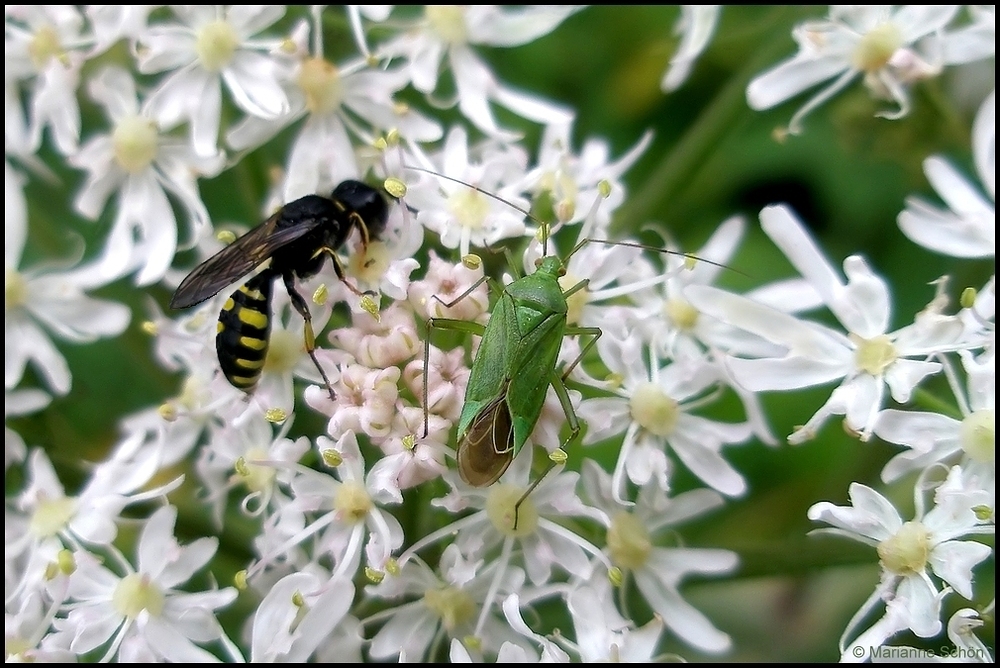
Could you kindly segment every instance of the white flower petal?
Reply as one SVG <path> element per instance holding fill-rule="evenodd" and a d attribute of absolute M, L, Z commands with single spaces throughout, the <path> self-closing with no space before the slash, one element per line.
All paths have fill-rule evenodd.
<path fill-rule="evenodd" d="M 217 658 L 211 653 L 199 647 L 181 633 L 167 620 L 150 616 L 142 632 L 142 637 L 164 662 L 184 664 L 218 662 Z"/>
<path fill-rule="evenodd" d="M 561 124 L 573 122 L 574 114 L 570 109 L 564 106 L 535 95 L 525 92 L 516 90 L 499 82 L 491 92 L 491 96 L 496 102 L 520 116 L 541 124 Z"/>
<path fill-rule="evenodd" d="M 737 382 L 745 389 L 752 392 L 789 390 L 829 383 L 845 376 L 845 369 L 842 363 L 821 361 L 800 357 L 789 357 L 781 359 L 756 359 L 752 360 L 726 357 L 725 364 Z"/>
<path fill-rule="evenodd" d="M 286 7 L 282 5 L 231 5 L 226 10 L 226 19 L 241 36 L 251 36 L 269 27 L 278 21 L 285 15 Z"/>
<path fill-rule="evenodd" d="M 928 362 L 917 360 L 899 359 L 888 368 L 885 373 L 885 382 L 888 386 L 894 400 L 900 403 L 905 403 L 909 402 L 913 389 L 927 376 L 940 372 L 941 364 L 937 362 Z"/>
<path fill-rule="evenodd" d="M 675 27 L 675 32 L 681 34 L 681 42 L 671 59 L 668 68 L 661 81 L 661 90 L 668 92 L 675 90 L 685 81 L 694 61 L 705 48 L 715 31 L 721 9 L 719 5 L 681 5 L 681 16 Z"/>
<path fill-rule="evenodd" d="M 995 207 L 988 202 L 967 178 L 947 161 L 937 156 L 930 156 L 923 163 L 925 173 L 933 188 L 953 212 L 963 216 L 987 215 L 995 211 Z"/>
<path fill-rule="evenodd" d="M 654 480 L 661 489 L 669 489 L 670 463 L 661 445 L 654 439 L 647 436 L 639 439 L 633 443 L 631 448 L 623 448 L 619 455 L 619 463 L 625 457 L 625 469 L 630 480 L 639 487 L 643 486 Z"/>
<path fill-rule="evenodd" d="M 901 32 L 904 40 L 908 43 L 914 42 L 925 36 L 942 29 L 949 23 L 959 10 L 959 6 L 942 5 L 904 5 L 894 10 L 892 16 L 892 22 Z"/>
<path fill-rule="evenodd" d="M 5 266 L 8 271 L 19 268 L 25 242 L 27 230 L 27 213 L 23 187 L 24 180 L 20 173 L 16 170 L 5 159 Z"/>
<path fill-rule="evenodd" d="M 71 375 L 65 358 L 60 354 L 44 331 L 34 323 L 24 317 L 8 314 L 6 321 L 5 336 L 5 388 L 10 389 L 17 385 L 21 378 L 28 361 L 32 361 L 45 380 L 50 389 L 56 394 L 63 395 L 69 392 L 71 385 Z"/>
<path fill-rule="evenodd" d="M 684 294 L 697 309 L 726 323 L 745 330 L 786 348 L 793 354 L 824 361 L 843 360 L 847 357 L 847 339 L 841 334 L 823 326 L 803 321 L 787 313 L 740 296 L 707 285 L 691 285 L 684 289 Z"/>
<path fill-rule="evenodd" d="M 505 137 L 513 139 L 513 135 L 501 131 L 489 106 L 489 98 L 496 86 L 496 82 L 489 68 L 465 45 L 451 47 L 450 56 L 459 102 L 459 108 L 466 117 L 479 128 L 493 137 Z"/>
<path fill-rule="evenodd" d="M 670 445 L 677 456 L 694 474 L 711 487 L 728 496 L 735 497 L 743 495 L 747 489 L 746 480 L 718 452 L 719 443 L 717 434 L 707 442 L 698 438 L 698 433 L 691 433 L 681 427 L 679 422 L 677 432 L 670 437 Z M 706 429 L 701 431 L 702 436 L 709 434 L 710 430 Z M 688 421 L 695 416 L 687 415 L 683 417 Z M 746 429 L 746 437 L 750 436 L 749 429 Z"/>
<path fill-rule="evenodd" d="M 845 259 L 843 265 L 847 281 L 846 289 L 839 293 L 830 307 L 847 330 L 864 338 L 870 338 L 883 334 L 888 330 L 890 313 L 891 297 L 886 283 L 872 271 L 865 260 L 859 256 L 853 255 Z"/>
<path fill-rule="evenodd" d="M 429 608 L 420 603 L 399 607 L 389 620 L 376 634 L 371 642 L 370 651 L 372 656 L 378 658 L 387 658 L 399 655 L 402 652 L 422 656 L 423 650 L 430 642 L 438 626 L 438 621 Z"/>
<path fill-rule="evenodd" d="M 748 86 L 746 94 L 749 106 L 753 109 L 759 111 L 771 108 L 795 96 L 821 82 L 843 73 L 847 68 L 842 57 L 836 54 L 831 56 L 819 57 L 800 55 L 776 66 L 753 79 Z"/>
<path fill-rule="evenodd" d="M 193 73 L 192 81 L 186 94 L 193 96 L 186 98 L 198 100 L 198 104 L 190 112 L 190 126 L 192 145 L 197 155 L 205 157 L 216 155 L 222 102 L 220 83 L 218 77 L 205 73 Z"/>
<path fill-rule="evenodd" d="M 827 502 L 822 502 L 812 505 L 807 514 L 812 521 L 821 521 L 879 542 L 892 536 L 902 525 L 902 521 L 896 509 L 883 497 L 874 490 L 858 483 L 851 483 L 849 494 L 853 506 L 836 506 Z"/>
<path fill-rule="evenodd" d="M 928 451 L 938 443 L 958 441 L 961 422 L 953 418 L 936 413 L 888 409 L 880 412 L 874 430 L 875 434 L 886 441 L 922 451 Z"/>
<path fill-rule="evenodd" d="M 943 627 L 940 619 L 941 607 L 941 598 L 936 590 L 932 587 L 929 579 L 923 573 L 902 578 L 896 590 L 894 598 L 887 603 L 887 608 L 898 610 L 901 618 L 918 637 L 930 638 L 939 634 Z"/>
<path fill-rule="evenodd" d="M 235 54 L 229 65 L 222 71 L 222 75 L 236 104 L 248 113 L 270 121 L 289 113 L 291 108 L 286 93 L 277 80 L 274 61 L 269 57 L 250 51 L 241 51 Z"/>
<path fill-rule="evenodd" d="M 472 6 L 468 8 L 467 22 L 470 42 L 500 47 L 509 47 L 523 45 L 549 33 L 568 17 L 583 8 L 575 5 L 564 5 L 560 6 L 532 6 L 514 9 L 500 9 L 496 6 Z"/>
<path fill-rule="evenodd" d="M 720 631 L 698 610 L 685 601 L 673 587 L 664 585 L 652 569 L 643 568 L 634 573 L 637 586 L 653 610 L 661 616 L 664 622 L 681 640 L 702 651 L 717 654 L 727 651 L 732 645 L 729 635 Z"/>
<path fill-rule="evenodd" d="M 995 103 L 996 95 L 994 89 L 986 98 L 976 116 L 972 130 L 972 141 L 973 155 L 978 174 L 990 197 L 995 201 L 996 133 L 996 114 Z"/>
<path fill-rule="evenodd" d="M 935 546 L 930 555 L 929 563 L 934 572 L 955 589 L 959 594 L 967 599 L 972 600 L 974 596 L 972 585 L 973 574 L 972 569 L 991 555 L 992 551 L 989 546 L 973 541 L 946 541 Z"/>
<path fill-rule="evenodd" d="M 990 220 L 988 225 L 979 224 L 975 219 L 964 218 L 947 211 L 942 211 L 913 196 L 906 199 L 907 207 L 898 217 L 898 224 L 905 235 L 914 242 L 925 247 L 951 256 L 963 258 L 979 258 L 995 256 L 995 227 Z"/>

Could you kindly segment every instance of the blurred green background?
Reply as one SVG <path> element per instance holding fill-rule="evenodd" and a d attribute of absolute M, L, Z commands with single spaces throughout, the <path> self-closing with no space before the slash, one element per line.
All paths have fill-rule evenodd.
<path fill-rule="evenodd" d="M 919 193 L 936 200 L 921 171 L 924 157 L 941 153 L 975 180 L 969 148 L 971 119 L 993 80 L 993 64 L 923 83 L 912 89 L 913 113 L 899 122 L 874 117 L 886 103 L 873 100 L 859 82 L 807 117 L 803 135 L 776 142 L 772 130 L 785 125 L 809 94 L 764 113 L 747 108 L 744 91 L 751 77 L 796 52 L 790 28 L 803 18 L 823 16 L 823 7 L 724 7 L 717 33 L 682 88 L 664 95 L 658 84 L 678 41 L 672 30 L 680 11 L 675 7 L 593 6 L 573 15 L 551 34 L 521 48 L 480 50 L 502 81 L 577 109 L 575 139 L 606 138 L 616 158 L 631 148 L 648 128 L 656 132 L 651 147 L 626 176 L 630 196 L 614 222 L 621 233 L 652 223 L 663 226 L 684 248 L 695 252 L 722 220 L 738 212 L 747 215 L 750 231 L 733 265 L 747 276 L 730 273 L 727 286 L 742 290 L 793 274 L 789 264 L 760 231 L 756 215 L 767 204 L 786 201 L 796 209 L 836 266 L 849 254 L 861 254 L 889 281 L 895 301 L 893 327 L 907 325 L 935 294 L 930 282 L 949 273 L 949 293 L 956 297 L 964 286 L 980 287 L 994 270 L 993 262 L 956 261 L 925 250 L 903 237 L 895 221 L 907 195 Z M 680 529 L 675 540 L 684 545 L 733 549 L 741 555 L 741 570 L 723 581 L 692 582 L 682 590 L 722 630 L 733 635 L 734 649 L 723 661 L 832 661 L 838 659 L 837 640 L 849 619 L 872 591 L 879 575 L 874 550 L 839 539 L 805 536 L 813 527 L 805 512 L 815 501 L 847 502 L 847 486 L 854 480 L 882 490 L 905 514 L 912 511 L 912 478 L 885 490 L 877 476 L 896 449 L 876 440 L 864 445 L 846 435 L 834 419 L 811 444 L 770 448 L 757 443 L 727 449 L 726 456 L 748 479 L 751 492 L 704 521 Z M 40 413 L 7 421 L 31 445 L 43 445 L 62 464 L 97 459 L 118 439 L 117 419 L 130 412 L 157 405 L 176 392 L 181 380 L 155 367 L 149 337 L 141 331 L 147 295 L 164 305 L 168 294 L 161 287 L 142 291 L 122 280 L 96 293 L 132 305 L 134 318 L 125 336 L 84 346 L 60 345 L 73 373 L 73 391 Z M 72 249 L 74 233 L 89 241 L 103 238 L 111 219 L 91 223 L 66 217 L 80 175 L 58 168 L 61 184 L 32 180 L 27 189 L 30 216 L 29 245 L 22 266 Z M 202 191 L 214 221 L 256 223 L 270 168 L 284 163 L 287 132 L 217 178 L 203 183 Z M 781 439 L 823 404 L 831 387 L 764 398 L 774 433 Z M 342 15 L 327 9 L 327 49 L 334 58 L 339 45 L 349 54 L 352 45 Z M 663 648 L 693 661 L 708 660 L 666 635 Z M 993 560 L 977 568 L 978 591 L 993 591 Z M 294 433 L 321 434 L 325 420 L 297 418 Z M 500 111 L 502 122 L 523 128 L 530 142 L 537 142 L 541 132 Z M 681 468 L 675 485 L 678 492 L 700 484 Z M 931 383 L 927 390 L 948 398 L 945 385 Z M 196 534 L 207 527 L 181 524 L 181 530 Z M 544 620 L 551 625 L 566 628 L 566 620 Z M 954 595 L 945 602 L 949 610 L 960 602 Z M 36 384 L 29 371 L 23 386 Z M 994 637 L 991 625 L 979 637 Z"/>

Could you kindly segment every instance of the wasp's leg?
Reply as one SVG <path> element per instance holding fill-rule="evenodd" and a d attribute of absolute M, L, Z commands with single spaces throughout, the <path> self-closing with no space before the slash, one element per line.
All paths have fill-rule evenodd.
<path fill-rule="evenodd" d="M 282 277 L 293 306 L 302 317 L 304 321 L 304 337 L 306 350 L 320 374 L 332 400 L 336 401 L 336 396 L 331 383 L 326 373 L 320 364 L 315 354 L 316 345 L 311 315 L 305 300 L 296 289 L 294 282 L 294 275 L 290 272 L 286 272 Z"/>

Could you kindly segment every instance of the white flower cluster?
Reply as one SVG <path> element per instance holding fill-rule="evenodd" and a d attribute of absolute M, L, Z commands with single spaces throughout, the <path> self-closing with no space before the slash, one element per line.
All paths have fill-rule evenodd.
<path fill-rule="evenodd" d="M 199 6 L 6 6 L 6 417 L 24 416 L 74 398 L 70 367 L 52 339 L 80 343 L 121 335 L 131 319 L 127 306 L 86 293 L 127 280 L 142 292 L 176 288 L 196 257 L 203 261 L 223 249 L 199 185 L 231 170 L 247 169 L 257 148 L 287 142 L 287 162 L 269 182 L 260 220 L 302 196 L 328 192 L 345 179 L 365 179 L 390 193 L 388 221 L 376 239 L 354 234 L 322 270 L 297 284 L 307 301 L 317 345 L 311 360 L 306 325 L 285 285 L 274 286 L 267 356 L 252 393 L 234 388 L 220 371 L 215 337 L 230 288 L 185 312 L 164 312 L 150 296 L 143 329 L 153 337 L 155 364 L 183 378 L 178 395 L 119 420 L 120 436 L 72 494 L 49 456 L 6 428 L 5 469 L 26 481 L 6 494 L 7 660 L 228 661 L 430 661 L 651 661 L 668 633 L 695 652 L 722 656 L 734 640 L 680 593 L 685 579 L 736 573 L 740 559 L 733 550 L 675 544 L 676 528 L 749 494 L 748 480 L 723 450 L 754 441 L 776 446 L 762 394 L 833 385 L 829 398 L 786 439 L 796 445 L 816 438 L 834 415 L 862 442 L 878 438 L 901 448 L 881 472 L 886 484 L 914 475 L 915 518 L 907 522 L 882 494 L 858 482 L 850 486 L 850 507 L 816 502 L 808 517 L 876 547 L 882 580 L 843 634 L 840 655 L 850 661 L 908 631 L 925 640 L 947 632 L 956 646 L 989 653 L 973 632 L 981 623 L 973 572 L 994 550 L 971 537 L 994 533 L 995 514 L 995 279 L 950 310 L 944 282 L 911 324 L 894 329 L 889 284 L 858 254 L 834 267 L 791 207 L 777 202 L 760 211 L 760 227 L 800 275 L 738 293 L 720 288 L 747 231 L 747 219 L 733 215 L 693 254 L 633 241 L 606 244 L 625 197 L 625 176 L 652 142 L 648 134 L 617 160 L 604 140 L 588 138 L 575 150 L 575 112 L 502 82 L 480 51 L 522 46 L 554 30 L 581 7 Z M 835 80 L 793 116 L 787 132 L 802 133 L 802 118 L 856 78 L 898 107 L 887 118 L 907 115 L 910 86 L 953 65 L 994 58 L 993 7 L 972 9 L 907 7 L 832 7 L 828 18 L 795 28 L 800 54 L 753 79 L 745 93 L 751 109 L 770 108 L 823 81 Z M 988 94 L 972 126 L 972 150 L 982 189 L 941 156 L 925 160 L 925 174 L 948 208 L 915 197 L 900 205 L 899 226 L 909 239 L 937 252 L 967 259 L 995 257 L 995 93 Z M 536 376 L 538 421 L 500 480 L 480 489 L 462 481 L 452 461 L 472 366 L 512 364 Z M 68 166 L 86 174 L 71 206 L 103 230 L 63 266 L 22 266 L 36 204 L 26 193 L 28 183 L 61 178 Z M 535 316 L 562 318 L 566 333 L 507 349 L 478 338 L 501 294 L 547 255 L 561 258 L 567 314 L 537 313 L 529 302 L 508 334 L 529 342 Z M 680 89 L 718 27 L 719 6 L 683 8 L 680 46 L 660 84 L 665 92 Z M 939 375 L 953 395 L 954 413 L 912 410 L 925 380 Z M 325 53 L 324 30 L 332 21 L 354 36 L 353 54 L 333 63 Z M 498 118 L 498 110 L 540 126 L 537 152 Z M 500 278 L 486 275 L 501 245 L 522 253 Z M 554 632 L 537 620 L 541 608 L 563 610 L 573 631 Z M 219 615 L 239 597 L 250 611 L 232 628 Z M 80 102 L 104 113 L 103 129 L 85 125 Z M 297 435 L 296 421 L 324 420 L 323 434 Z M 948 623 L 944 603 L 954 594 L 968 602 Z M 218 586 L 213 576 L 238 570 L 233 586 Z M 558 463 L 541 481 L 536 456 Z M 675 491 L 679 471 L 695 480 L 693 489 Z M 548 352 L 559 358 L 552 369 L 536 363 Z M 134 561 L 121 545 L 134 534 Z"/>

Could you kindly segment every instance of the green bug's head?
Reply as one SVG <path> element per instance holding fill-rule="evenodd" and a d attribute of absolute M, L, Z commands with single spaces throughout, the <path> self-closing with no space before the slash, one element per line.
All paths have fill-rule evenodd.
<path fill-rule="evenodd" d="M 562 277 L 565 273 L 565 267 L 561 259 L 555 256 L 544 256 L 535 260 L 536 271 L 548 274 L 557 278 Z"/>

